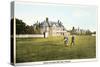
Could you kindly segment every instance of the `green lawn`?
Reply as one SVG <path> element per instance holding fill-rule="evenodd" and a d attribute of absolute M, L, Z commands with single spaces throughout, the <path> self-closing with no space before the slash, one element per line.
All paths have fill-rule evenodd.
<path fill-rule="evenodd" d="M 42 61 L 59 60 L 74 59 L 78 59 L 91 58 L 95 58 L 96 56 L 96 40 L 95 36 L 76 36 L 75 39 L 75 46 L 71 46 L 65 47 L 64 42 L 64 38 L 62 37 L 57 37 L 41 38 L 17 38 L 17 39 L 16 43 L 17 41 L 16 47 L 17 45 L 16 50 L 16 61 L 17 63 L 22 62 L 27 62 Z M 70 44 L 71 39 L 69 36 L 69 46 Z"/>

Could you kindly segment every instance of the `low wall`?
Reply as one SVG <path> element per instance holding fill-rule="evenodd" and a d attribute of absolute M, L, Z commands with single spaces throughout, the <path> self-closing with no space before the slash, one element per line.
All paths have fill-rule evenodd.
<path fill-rule="evenodd" d="M 44 37 L 44 35 L 42 34 L 19 34 L 21 35 L 16 35 L 17 38 L 23 38 L 34 37 Z"/>

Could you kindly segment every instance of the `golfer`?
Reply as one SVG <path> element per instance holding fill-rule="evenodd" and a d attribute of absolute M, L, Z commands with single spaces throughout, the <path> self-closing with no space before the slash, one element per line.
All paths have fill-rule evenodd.
<path fill-rule="evenodd" d="M 72 46 L 75 45 L 75 36 L 73 35 L 72 34 L 71 43 Z"/>
<path fill-rule="evenodd" d="M 65 46 L 68 46 L 68 36 L 65 36 L 64 39 Z"/>

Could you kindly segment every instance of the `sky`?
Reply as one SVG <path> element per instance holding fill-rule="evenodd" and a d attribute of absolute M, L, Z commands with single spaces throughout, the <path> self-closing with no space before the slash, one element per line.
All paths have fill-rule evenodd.
<path fill-rule="evenodd" d="M 78 28 L 83 29 L 88 29 L 92 31 L 96 31 L 97 17 L 97 7 L 95 6 L 91 6 L 75 5 L 69 5 L 57 4 L 59 5 L 53 4 L 46 4 L 30 3 L 19 3 L 19 2 L 17 3 L 16 1 L 15 6 L 15 17 L 22 20 L 28 25 L 32 25 L 37 22 L 37 20 L 40 22 L 44 21 L 46 18 L 47 16 L 49 19 L 49 21 L 56 21 L 60 20 L 63 24 L 67 30 L 73 29 L 71 28 L 74 26 L 76 28 L 80 27 Z"/>

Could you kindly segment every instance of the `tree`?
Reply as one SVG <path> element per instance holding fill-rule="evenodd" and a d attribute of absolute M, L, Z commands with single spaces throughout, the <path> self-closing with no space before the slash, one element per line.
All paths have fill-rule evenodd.
<path fill-rule="evenodd" d="M 95 31 L 93 32 L 92 33 L 92 34 L 96 34 L 96 31 Z"/>
<path fill-rule="evenodd" d="M 91 35 L 93 33 L 89 30 L 86 30 L 86 35 Z"/>
<path fill-rule="evenodd" d="M 26 25 L 22 20 L 16 19 L 15 18 L 16 22 L 16 34 L 24 34 L 25 33 L 25 29 Z"/>
<path fill-rule="evenodd" d="M 25 28 L 25 34 L 34 34 L 34 27 L 32 26 L 27 25 Z"/>
<path fill-rule="evenodd" d="M 15 19 L 16 23 L 15 21 L 16 25 L 16 34 L 23 34 L 24 32 L 25 27 L 26 25 L 23 21 L 16 18 Z M 14 24 L 13 26 L 14 22 L 14 19 L 12 17 L 11 21 L 11 25 L 12 29 L 11 28 L 12 32 L 13 34 L 13 28 Z"/>
<path fill-rule="evenodd" d="M 16 22 L 16 34 L 39 34 L 40 32 L 40 23 L 38 21 L 32 26 L 31 24 L 31 26 L 24 24 L 26 23 L 21 20 L 16 18 L 15 20 Z M 13 25 L 14 21 L 13 23 L 14 19 L 11 19 L 11 26 L 14 26 Z M 10 28 L 12 28 L 11 32 L 12 31 L 11 35 L 12 33 L 13 35 L 13 27 Z"/>

